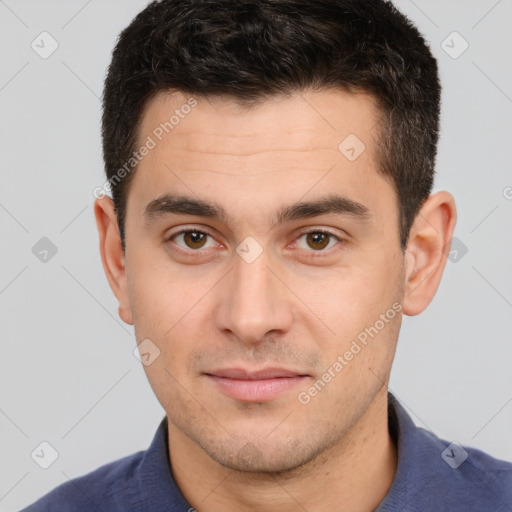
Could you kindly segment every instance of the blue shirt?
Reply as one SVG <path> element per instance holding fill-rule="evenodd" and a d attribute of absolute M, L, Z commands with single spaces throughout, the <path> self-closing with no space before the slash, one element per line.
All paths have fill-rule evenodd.
<path fill-rule="evenodd" d="M 444 441 L 423 428 L 417 427 L 393 395 L 388 393 L 389 431 L 398 449 L 398 467 L 393 483 L 387 495 L 375 512 L 512 512 L 512 463 L 498 460 L 479 450 Z M 50 511 L 55 512 L 80 512 L 96 510 L 112 512 L 189 512 L 194 510 L 187 502 L 174 482 L 170 467 L 167 434 L 167 419 L 163 418 L 149 449 L 107 464 L 88 474 L 63 484 L 24 510 L 26 512 Z"/>

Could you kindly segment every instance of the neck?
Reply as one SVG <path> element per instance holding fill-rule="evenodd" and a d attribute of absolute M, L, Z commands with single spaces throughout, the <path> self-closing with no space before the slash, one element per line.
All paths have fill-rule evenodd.
<path fill-rule="evenodd" d="M 213 460 L 193 442 L 169 422 L 169 444 L 173 475 L 178 486 L 189 503 L 202 512 L 238 512 L 248 510 L 255 512 L 294 512 L 301 510 L 320 512 L 334 510 L 357 512 L 373 512 L 391 488 L 397 465 L 397 453 L 388 431 L 387 390 L 385 386 L 363 416 L 342 439 L 308 464 L 287 473 L 271 473 L 261 474 L 237 472 L 222 466 Z"/>

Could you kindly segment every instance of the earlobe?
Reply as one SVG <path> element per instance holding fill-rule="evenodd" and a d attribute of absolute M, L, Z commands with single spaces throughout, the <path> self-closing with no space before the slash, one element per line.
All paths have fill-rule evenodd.
<path fill-rule="evenodd" d="M 119 316 L 126 323 L 132 325 L 133 321 L 128 292 L 125 263 L 125 255 L 122 247 L 120 233 L 119 229 L 113 201 L 110 197 L 106 196 L 95 200 L 94 211 L 99 237 L 100 250 L 103 267 L 110 286 L 119 303 Z"/>
<path fill-rule="evenodd" d="M 432 195 L 426 200 L 417 216 L 411 229 L 409 242 L 406 251 L 403 311 L 406 315 L 412 316 L 421 313 L 431 302 L 439 286 L 446 263 L 446 248 L 451 242 L 456 222 L 456 209 L 454 197 L 447 192 L 443 191 Z"/>

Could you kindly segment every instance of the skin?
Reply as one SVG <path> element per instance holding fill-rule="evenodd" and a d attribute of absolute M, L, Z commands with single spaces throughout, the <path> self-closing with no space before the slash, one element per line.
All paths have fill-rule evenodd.
<path fill-rule="evenodd" d="M 103 264 L 109 283 L 119 302 L 119 316 L 134 327 L 138 344 L 149 337 L 161 353 L 144 371 L 168 418 L 170 454 L 174 478 L 189 503 L 201 512 L 328 510 L 373 511 L 391 488 L 398 457 L 387 426 L 387 388 L 402 316 L 421 313 L 435 296 L 446 262 L 444 247 L 450 242 L 456 221 L 455 201 L 447 191 L 430 195 L 414 222 L 405 254 L 399 244 L 397 196 L 392 182 L 378 173 L 374 152 L 379 113 L 370 94 L 323 90 L 270 99 L 247 111 L 228 98 L 205 98 L 139 163 L 129 190 L 126 221 L 126 253 L 122 249 L 112 201 L 108 196 L 95 201 L 95 210 Z M 271 367 L 287 368 L 304 376 L 296 384 L 271 399 L 252 402 L 227 396 L 207 374 L 222 368 L 262 369 Z M 271 215 L 294 202 L 317 200 L 334 191 L 365 206 L 370 213 L 366 221 L 350 214 L 331 213 L 274 224 Z M 146 205 L 166 192 L 217 203 L 227 212 L 224 221 L 186 214 L 143 217 Z M 394 303 L 403 309 L 305 405 L 298 400 L 349 348 L 358 335 L 377 321 Z M 190 98 L 180 93 L 160 93 L 149 103 L 139 126 L 140 143 Z M 337 148 L 348 134 L 356 134 L 367 148 L 355 161 L 349 161 Z M 250 264 L 235 251 L 248 236 L 256 240 L 263 252 Z M 169 239 L 183 228 L 210 233 L 201 243 L 182 235 Z M 320 240 L 303 233 L 328 229 L 334 236 Z"/>

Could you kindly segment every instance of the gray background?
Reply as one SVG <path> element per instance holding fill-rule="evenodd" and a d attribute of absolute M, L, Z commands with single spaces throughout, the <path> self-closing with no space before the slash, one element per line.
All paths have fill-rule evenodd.
<path fill-rule="evenodd" d="M 0 223 L 1 227 L 0 280 L 1 341 L 0 372 L 0 511 L 15 511 L 64 481 L 91 470 L 104 463 L 147 447 L 164 413 L 151 392 L 141 366 L 132 353 L 135 346 L 134 331 L 117 317 L 117 304 L 103 275 L 93 214 L 93 189 L 104 182 L 99 130 L 102 83 L 117 34 L 147 2 L 143 0 L 76 0 L 58 1 L 0 0 L 0 64 L 1 153 Z M 411 17 L 429 41 L 439 61 L 444 89 L 441 138 L 436 188 L 452 191 L 458 204 L 457 255 L 453 254 L 436 298 L 424 314 L 404 320 L 390 387 L 418 424 L 448 440 L 470 445 L 512 462 L 512 269 L 512 169 L 512 89 L 511 0 L 397 0 L 395 4 Z M 60 456 L 45 471 L 30 456 L 43 440 L 51 444 Z M 48 31 L 60 47 L 45 60 L 30 47 L 33 40 L 42 47 L 40 32 Z M 42 262 L 45 236 L 59 249 L 54 256 L 50 251 Z M 43 447 L 34 458 L 42 465 L 52 453 Z M 45 39 L 44 50 L 51 49 L 51 40 Z M 470 47 L 460 56 L 466 40 Z"/>

